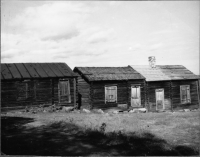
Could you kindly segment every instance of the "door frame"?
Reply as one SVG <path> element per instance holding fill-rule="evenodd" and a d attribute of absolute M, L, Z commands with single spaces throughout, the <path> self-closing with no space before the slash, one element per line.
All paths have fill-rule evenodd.
<path fill-rule="evenodd" d="M 140 105 L 137 107 L 141 107 L 142 106 L 141 103 L 141 84 L 131 84 L 131 88 L 130 97 L 130 103 L 132 107 L 132 88 L 137 87 L 135 86 L 139 87 L 140 91 L 140 98 L 139 96 Z"/>
<path fill-rule="evenodd" d="M 160 88 L 155 90 L 155 94 L 156 106 L 156 110 L 158 110 L 157 103 L 157 94 L 156 94 L 158 90 L 162 90 L 163 94 L 163 100 L 162 98 L 163 102 L 162 100 L 163 104 L 162 103 L 163 108 L 161 109 L 165 110 L 165 105 L 164 101 L 165 99 L 164 92 L 164 88 Z"/>

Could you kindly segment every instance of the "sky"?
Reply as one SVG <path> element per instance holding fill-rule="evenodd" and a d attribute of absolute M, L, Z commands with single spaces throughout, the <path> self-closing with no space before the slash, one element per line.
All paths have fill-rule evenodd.
<path fill-rule="evenodd" d="M 196 74 L 199 74 L 199 27 L 200 1 L 1 1 L 1 63 L 8 63 L 53 62 L 65 62 L 73 69 L 74 67 L 87 66 L 93 67 L 98 66 L 102 67 L 111 66 L 148 65 L 148 56 L 156 56 L 156 65 L 183 65 Z"/>

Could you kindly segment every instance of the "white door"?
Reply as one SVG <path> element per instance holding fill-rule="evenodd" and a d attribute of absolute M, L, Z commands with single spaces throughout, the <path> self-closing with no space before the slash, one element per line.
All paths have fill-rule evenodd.
<path fill-rule="evenodd" d="M 131 89 L 131 106 L 133 107 L 137 107 L 141 106 L 141 93 L 140 86 L 132 86 Z"/>
<path fill-rule="evenodd" d="M 164 89 L 156 89 L 156 110 L 160 110 L 165 109 L 164 102 Z"/>

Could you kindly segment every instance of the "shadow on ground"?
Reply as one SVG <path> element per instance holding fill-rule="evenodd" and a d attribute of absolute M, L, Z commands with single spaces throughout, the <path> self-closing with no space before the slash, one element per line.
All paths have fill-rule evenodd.
<path fill-rule="evenodd" d="M 1 132 L 2 138 L 1 145 L 1 149 L 4 154 L 9 155 L 29 155 L 52 156 L 70 156 L 74 155 L 76 156 L 95 155 L 130 156 L 136 156 L 151 155 L 158 156 L 193 155 L 198 155 L 198 152 L 191 148 L 186 146 L 179 146 L 173 147 L 168 144 L 165 140 L 157 138 L 155 135 L 148 133 L 144 133 L 141 135 L 134 133 L 129 134 L 131 135 L 125 135 L 121 133 L 112 133 L 106 134 L 102 131 L 89 129 L 85 130 L 71 123 L 67 123 L 62 121 L 53 123 L 44 126 L 32 127 L 28 127 L 23 125 L 27 123 L 34 122 L 34 119 L 29 118 L 13 117 L 2 117 L 1 122 L 2 129 Z"/>

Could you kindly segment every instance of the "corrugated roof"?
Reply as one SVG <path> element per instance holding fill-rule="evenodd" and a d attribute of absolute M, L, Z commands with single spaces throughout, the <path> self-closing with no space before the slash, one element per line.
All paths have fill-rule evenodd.
<path fill-rule="evenodd" d="M 1 80 L 14 79 L 19 79 L 40 78 L 61 77 L 76 77 L 76 76 L 66 63 L 4 63 L 6 64 L 1 64 Z"/>
<path fill-rule="evenodd" d="M 145 78 L 136 71 L 130 67 L 76 67 L 75 66 L 74 71 L 77 70 L 82 74 L 89 80 L 87 81 L 93 81 L 110 80 L 126 80 L 139 79 L 143 79 Z"/>
<path fill-rule="evenodd" d="M 152 68 L 148 65 L 131 65 L 131 67 L 137 71 L 146 78 L 146 81 L 156 81 L 173 80 L 194 79 L 198 79 L 198 77 L 186 68 L 184 66 L 180 65 L 156 65 L 156 67 L 154 68 Z"/>

